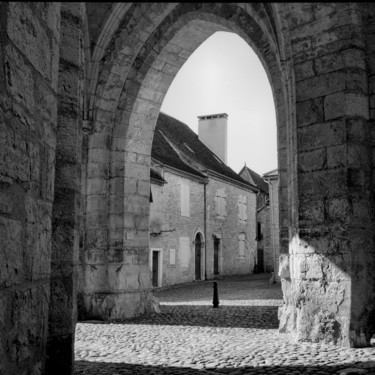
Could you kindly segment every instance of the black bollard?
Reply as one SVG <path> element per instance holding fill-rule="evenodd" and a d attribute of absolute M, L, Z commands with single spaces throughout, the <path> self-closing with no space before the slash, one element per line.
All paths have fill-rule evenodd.
<path fill-rule="evenodd" d="M 219 300 L 218 293 L 217 282 L 214 282 L 213 285 L 213 291 L 214 289 L 213 298 L 213 308 L 218 308 L 219 306 Z"/>

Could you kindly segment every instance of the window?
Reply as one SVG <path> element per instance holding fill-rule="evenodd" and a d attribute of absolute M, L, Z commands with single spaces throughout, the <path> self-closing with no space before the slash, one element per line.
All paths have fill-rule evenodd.
<path fill-rule="evenodd" d="M 187 181 L 181 180 L 181 215 L 183 216 L 190 217 L 190 192 L 189 185 Z"/>
<path fill-rule="evenodd" d="M 247 220 L 247 197 L 245 196 L 240 195 L 238 198 L 238 212 L 240 224 L 246 224 Z"/>
<path fill-rule="evenodd" d="M 179 252 L 180 250 L 180 257 L 179 255 L 180 261 L 180 267 L 185 268 L 189 267 L 190 259 L 190 252 L 191 254 L 190 246 L 190 242 L 188 237 L 180 237 L 180 247 Z"/>
<path fill-rule="evenodd" d="M 170 257 L 170 265 L 173 265 L 173 267 L 176 263 L 176 253 L 175 249 L 170 249 L 169 253 Z"/>
<path fill-rule="evenodd" d="M 240 259 L 244 259 L 245 257 L 245 235 L 244 233 L 240 233 L 239 236 L 239 257 Z"/>
<path fill-rule="evenodd" d="M 223 188 L 217 190 L 215 198 L 216 214 L 219 218 L 223 218 L 227 215 L 226 210 L 226 199 L 225 188 Z"/>

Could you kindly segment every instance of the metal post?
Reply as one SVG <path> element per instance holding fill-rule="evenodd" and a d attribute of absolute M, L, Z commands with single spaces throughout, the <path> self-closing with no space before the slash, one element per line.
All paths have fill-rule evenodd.
<path fill-rule="evenodd" d="M 213 308 L 218 308 L 219 306 L 219 300 L 218 293 L 217 282 L 214 282 L 213 285 L 213 291 L 214 289 L 213 298 Z"/>

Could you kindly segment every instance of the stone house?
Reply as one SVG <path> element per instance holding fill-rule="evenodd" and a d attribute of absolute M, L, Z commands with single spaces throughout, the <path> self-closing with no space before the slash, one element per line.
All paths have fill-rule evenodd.
<path fill-rule="evenodd" d="M 256 262 L 256 267 L 255 272 L 275 272 L 274 261 L 274 256 L 271 237 L 270 210 L 270 205 L 273 205 L 270 201 L 269 186 L 267 182 L 257 173 L 249 168 L 245 165 L 238 174 L 247 181 L 259 188 L 259 192 L 257 193 L 256 208 L 256 239 L 257 243 Z"/>
<path fill-rule="evenodd" d="M 219 147 L 216 154 L 202 142 L 202 128 L 226 127 L 227 115 L 224 114 L 200 117 L 200 136 L 196 135 L 188 126 L 161 112 L 157 122 L 153 143 L 150 180 L 152 201 L 150 205 L 150 244 L 149 263 L 154 288 L 197 280 L 211 279 L 222 275 L 245 274 L 253 272 L 256 249 L 256 224 L 256 193 L 260 190 L 244 180 L 224 163 L 226 148 L 226 130 L 211 148 Z"/>

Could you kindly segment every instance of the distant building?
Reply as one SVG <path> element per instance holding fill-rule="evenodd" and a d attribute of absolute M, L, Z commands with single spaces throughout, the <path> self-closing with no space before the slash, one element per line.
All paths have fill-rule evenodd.
<path fill-rule="evenodd" d="M 195 134 L 187 125 L 161 112 L 156 127 L 153 143 L 151 168 L 150 241 L 149 263 L 154 287 L 159 287 L 197 280 L 211 279 L 225 275 L 248 274 L 253 272 L 256 253 L 256 194 L 261 190 L 242 178 L 225 164 L 226 143 L 226 131 L 222 132 L 223 139 L 217 139 L 219 146 L 218 150 L 213 144 L 210 148 L 201 140 L 204 136 Z M 199 116 L 200 125 L 210 129 L 211 134 L 216 134 L 216 130 L 211 129 L 217 125 L 226 127 L 227 114 Z M 206 120 L 214 120 L 215 124 L 211 124 Z M 220 150 L 225 152 L 219 155 Z"/>
<path fill-rule="evenodd" d="M 276 279 L 278 279 L 279 260 L 280 252 L 280 241 L 279 206 L 279 196 L 278 192 L 279 188 L 279 178 L 278 171 L 279 170 L 275 169 L 262 175 L 269 185 L 270 220 L 270 227 L 271 245 L 273 257 L 273 261 Z"/>
<path fill-rule="evenodd" d="M 256 210 L 256 233 L 257 249 L 255 263 L 255 272 L 272 272 L 274 269 L 274 259 L 272 249 L 270 223 L 269 184 L 258 174 L 245 165 L 239 173 L 241 177 L 258 188 Z"/>

